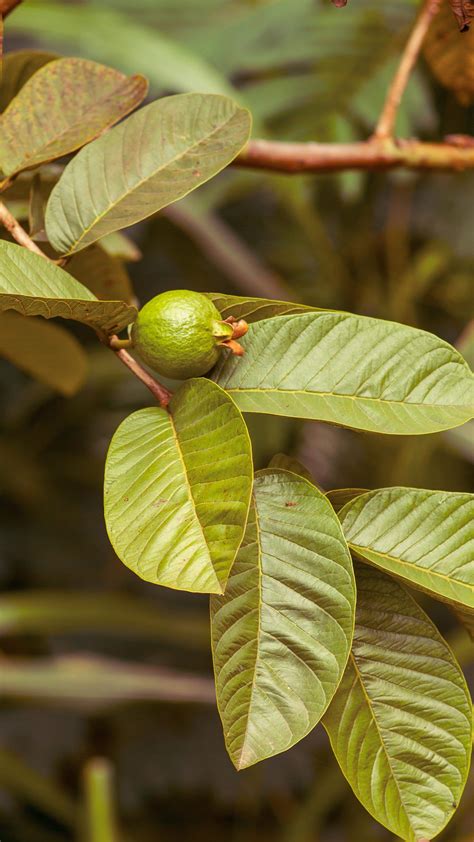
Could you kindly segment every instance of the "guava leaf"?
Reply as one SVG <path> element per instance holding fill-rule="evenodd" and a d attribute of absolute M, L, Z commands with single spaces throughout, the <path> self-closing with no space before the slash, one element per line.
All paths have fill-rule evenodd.
<path fill-rule="evenodd" d="M 440 83 L 452 91 L 462 105 L 467 106 L 474 102 L 474 27 L 460 34 L 454 22 L 452 11 L 447 0 L 443 0 L 440 7 L 431 24 L 424 43 L 424 54 L 427 62 L 434 75 Z M 465 12 L 469 4 L 465 3 Z"/>
<path fill-rule="evenodd" d="M 120 125 L 88 145 L 70 162 L 50 196 L 46 213 L 46 226 L 49 239 L 58 252 L 68 254 L 79 250 L 107 234 L 140 221 L 187 194 L 211 178 L 231 162 L 248 140 L 251 122 L 250 113 L 225 96 L 195 93 L 163 98 L 139 110 Z"/>
<path fill-rule="evenodd" d="M 233 316 L 238 319 L 244 319 L 248 322 L 251 323 L 277 316 L 301 313 L 318 312 L 318 308 L 309 307 L 305 305 L 271 299 L 253 298 L 245 296 L 238 296 L 216 293 L 205 293 L 212 300 L 224 319 Z"/>
<path fill-rule="evenodd" d="M 441 600 L 456 605 L 474 608 L 474 494 L 395 487 L 368 492 L 347 503 L 339 513 L 345 537 L 351 548 L 358 556 L 374 565 Z"/>
<path fill-rule="evenodd" d="M 199 378 L 186 381 L 172 399 L 167 410 L 153 407 L 133 413 L 120 425 L 111 442 L 106 463 L 104 492 L 106 525 L 111 542 L 119 558 L 137 575 L 152 583 L 194 592 L 222 593 L 245 529 L 252 487 L 252 462 L 250 441 L 245 423 L 231 399 L 212 382 Z"/>
<path fill-rule="evenodd" d="M 333 489 L 326 492 L 327 497 L 336 512 L 337 512 L 351 500 L 358 496 L 367 492 L 367 489 L 359 488 L 342 488 L 340 489 Z"/>
<path fill-rule="evenodd" d="M 127 114 L 143 100 L 147 91 L 147 81 L 141 76 L 127 77 L 120 72 L 88 60 L 76 58 L 63 58 L 49 62 L 37 71 L 25 84 L 0 117 L 0 167 L 4 174 L 9 176 L 72 152 L 87 143 Z"/>
<path fill-rule="evenodd" d="M 356 565 L 357 602 L 355 631 L 351 655 L 343 679 L 323 720 L 339 765 L 357 797 L 373 817 L 397 836 L 409 842 L 432 839 L 446 826 L 457 806 L 467 778 L 471 746 L 471 701 L 462 672 L 450 649 L 429 618 L 403 587 L 384 574 L 361 565 Z"/>
<path fill-rule="evenodd" d="M 474 378 L 466 362 L 457 351 L 444 341 L 426 332 L 396 323 L 334 311 L 320 311 L 278 316 L 251 324 L 248 334 L 240 340 L 246 352 L 241 359 L 224 354 L 212 374 L 213 379 L 229 393 L 242 411 L 266 413 L 326 421 L 349 427 L 381 433 L 404 434 L 422 434 L 455 427 L 471 418 L 474 405 Z"/>
<path fill-rule="evenodd" d="M 99 301 L 94 294 L 65 271 L 48 260 L 18 245 L 0 240 L 0 310 L 14 310 L 26 316 L 41 316 L 47 319 L 57 317 L 82 322 L 97 330 L 113 333 L 121 330 L 136 319 L 137 309 L 121 301 Z"/>
<path fill-rule="evenodd" d="M 70 333 L 58 325 L 34 318 L 24 316 L 14 311 L 0 311 L 0 354 L 25 372 L 64 395 L 70 396 L 76 393 L 82 386 L 87 372 L 87 357 L 81 346 Z"/>
<path fill-rule="evenodd" d="M 268 469 L 277 469 L 289 471 L 294 473 L 301 477 L 302 477 L 318 487 L 316 483 L 314 483 L 311 473 L 299 460 L 294 457 L 291 457 L 284 453 L 276 453 L 271 459 L 268 465 Z"/>
<path fill-rule="evenodd" d="M 351 558 L 336 516 L 324 495 L 305 479 L 286 471 L 268 469 L 257 474 L 246 533 L 232 570 L 224 597 L 211 597 L 211 630 L 217 698 L 228 753 L 238 770 L 288 749 L 306 735 L 317 723 L 326 709 L 341 679 L 350 651 L 354 622 L 355 590 Z"/>
<path fill-rule="evenodd" d="M 93 244 L 93 245 L 74 255 L 67 265 L 67 271 L 94 293 L 99 300 L 119 300 L 131 303 L 134 299 L 133 289 L 129 275 L 122 262 L 105 251 L 101 244 Z"/>
<path fill-rule="evenodd" d="M 10 102 L 17 94 L 32 75 L 46 64 L 58 58 L 57 54 L 53 53 L 36 50 L 25 49 L 23 50 L 14 51 L 3 56 L 2 65 L 2 72 L 0 84 L 0 112 L 3 112 Z"/>

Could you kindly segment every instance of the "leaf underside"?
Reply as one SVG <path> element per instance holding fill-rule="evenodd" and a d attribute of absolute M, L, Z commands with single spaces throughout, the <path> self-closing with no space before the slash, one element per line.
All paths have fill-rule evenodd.
<path fill-rule="evenodd" d="M 77 58 L 63 58 L 48 62 L 28 80 L 0 117 L 0 169 L 8 176 L 65 155 L 83 146 L 127 114 L 143 100 L 147 91 L 147 81 L 139 75 L 128 78 L 122 73 L 94 62 Z"/>
<path fill-rule="evenodd" d="M 388 576 L 363 565 L 356 565 L 356 578 L 358 598 L 353 648 L 344 677 L 323 720 L 339 765 L 357 797 L 374 818 L 404 840 L 431 839 L 441 831 L 454 813 L 467 778 L 471 745 L 471 702 L 462 672 L 450 649 L 428 617 L 406 591 Z"/>
<path fill-rule="evenodd" d="M 452 604 L 474 608 L 474 498 L 473 494 L 393 487 L 365 493 L 345 505 L 339 514 L 345 537 L 351 548 L 361 558 L 439 599 Z"/>
<path fill-rule="evenodd" d="M 224 96 L 195 93 L 162 98 L 141 109 L 115 128 L 84 148 L 67 166 L 62 177 L 52 192 L 46 211 L 46 226 L 49 239 L 59 253 L 71 253 L 79 250 L 107 234 L 142 220 L 169 204 L 181 198 L 212 177 L 229 164 L 248 140 L 251 122 L 249 113 Z"/>
<path fill-rule="evenodd" d="M 57 317 L 83 322 L 96 329 L 111 333 L 118 332 L 135 320 L 137 309 L 121 301 L 99 301 L 94 294 L 65 271 L 46 259 L 16 244 L 0 241 L 0 310 L 14 310 L 26 316 L 41 316 L 46 319 Z"/>
<path fill-rule="evenodd" d="M 322 311 L 275 317 L 251 324 L 248 334 L 240 341 L 245 349 L 245 357 L 223 356 L 212 373 L 212 378 L 230 393 L 242 411 L 266 413 L 321 420 L 368 431 L 397 434 L 422 434 L 457 426 L 471 417 L 474 397 L 474 379 L 467 364 L 456 350 L 442 340 L 426 332 L 399 324 L 335 311 Z"/>
<path fill-rule="evenodd" d="M 140 577 L 152 583 L 195 592 L 222 593 L 244 532 L 250 500 L 252 477 L 252 463 L 250 441 L 244 421 L 230 398 L 214 384 L 204 379 L 194 379 L 186 382 L 174 396 L 167 411 L 160 408 L 148 408 L 132 414 L 119 427 L 112 440 L 106 462 L 104 495 L 106 524 L 111 542 L 119 558 Z"/>
<path fill-rule="evenodd" d="M 211 630 L 217 697 L 227 749 L 236 768 L 242 769 L 289 748 L 305 736 L 318 722 L 334 693 L 347 662 L 353 631 L 355 592 L 351 559 L 336 517 L 325 496 L 306 480 L 287 471 L 269 469 L 256 474 L 253 499 L 246 534 L 231 572 L 224 597 L 211 598 Z"/>
<path fill-rule="evenodd" d="M 25 49 L 11 52 L 2 57 L 2 74 L 0 84 L 0 112 L 3 112 L 10 102 L 17 94 L 32 75 L 46 64 L 58 58 L 58 55 L 54 53 L 36 50 Z"/>

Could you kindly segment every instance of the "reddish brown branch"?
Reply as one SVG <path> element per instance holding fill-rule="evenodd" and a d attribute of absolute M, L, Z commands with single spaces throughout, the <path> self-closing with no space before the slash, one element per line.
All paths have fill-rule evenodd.
<path fill-rule="evenodd" d="M 381 140 L 373 139 L 368 141 L 345 144 L 294 143 L 262 140 L 251 141 L 233 163 L 235 166 L 292 173 L 310 172 L 314 173 L 335 172 L 347 170 L 386 170 L 398 168 L 405 168 L 415 170 L 462 170 L 474 168 L 474 148 L 468 146 L 462 147 L 447 143 L 425 143 L 415 140 Z"/>
<path fill-rule="evenodd" d="M 411 73 L 417 60 L 424 40 L 432 20 L 439 10 L 440 0 L 425 0 L 410 36 L 406 44 L 397 70 L 387 93 L 386 99 L 373 136 L 379 139 L 388 138 L 393 136 L 397 112 Z"/>
<path fill-rule="evenodd" d="M 47 259 L 49 259 L 31 238 L 12 214 L 4 203 L 0 201 L 0 223 L 11 235 L 16 242 L 33 252 Z"/>

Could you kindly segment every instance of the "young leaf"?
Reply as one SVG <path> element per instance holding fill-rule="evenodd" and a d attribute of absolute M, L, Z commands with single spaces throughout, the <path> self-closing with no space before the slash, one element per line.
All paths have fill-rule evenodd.
<path fill-rule="evenodd" d="M 474 608 L 474 538 L 472 527 L 474 520 L 474 494 L 394 487 L 365 493 L 345 505 L 339 514 L 345 536 L 352 550 L 363 559 L 435 597 L 452 604 Z"/>
<path fill-rule="evenodd" d="M 6 176 L 10 176 L 24 169 L 29 169 L 78 149 L 127 114 L 143 100 L 147 91 L 147 82 L 142 76 L 133 76 L 129 78 L 115 70 L 87 60 L 75 58 L 65 58 L 49 62 L 34 74 L 15 97 L 0 118 L 0 167 Z"/>
<path fill-rule="evenodd" d="M 121 301 L 99 301 L 94 294 L 65 271 L 46 259 L 16 244 L 0 241 L 0 310 L 14 310 L 24 315 L 31 316 L 39 315 L 48 318 L 60 317 L 85 323 L 96 329 L 112 333 L 120 331 L 136 318 L 137 309 Z"/>
<path fill-rule="evenodd" d="M 458 352 L 443 340 L 423 331 L 391 322 L 333 311 L 321 311 L 282 316 L 257 322 L 241 340 L 246 354 L 241 358 L 223 356 L 213 373 L 213 379 L 230 393 L 242 411 L 267 413 L 320 420 L 373 432 L 399 434 L 422 434 L 455 427 L 472 417 L 474 379 L 467 364 Z"/>
<path fill-rule="evenodd" d="M 0 312 L 0 354 L 21 369 L 62 394 L 68 396 L 75 394 L 82 386 L 87 372 L 87 358 L 81 346 L 73 336 L 61 327 L 35 318 L 30 318 L 13 311 Z"/>
<path fill-rule="evenodd" d="M 141 109 L 121 124 L 86 147 L 67 166 L 62 177 L 51 194 L 46 213 L 46 226 L 49 239 L 57 251 L 68 254 L 79 250 L 107 234 L 140 221 L 187 194 L 216 174 L 231 162 L 248 140 L 251 122 L 250 114 L 230 99 L 219 95 L 184 94 L 158 100 Z"/>
<path fill-rule="evenodd" d="M 54 53 L 26 49 L 8 53 L 3 57 L 1 81 L 0 86 L 0 112 L 3 112 L 10 102 L 21 89 L 31 76 L 46 64 L 58 58 L 58 56 Z"/>
<path fill-rule="evenodd" d="M 173 397 L 169 406 L 170 412 L 160 408 L 150 408 L 138 411 L 124 420 L 113 437 L 106 461 L 104 494 L 106 525 L 111 542 L 119 558 L 140 577 L 152 583 L 195 592 L 222 593 L 245 529 L 252 486 L 252 462 L 250 442 L 247 429 L 240 413 L 230 398 L 216 385 L 204 379 L 193 379 L 186 382 Z"/>
<path fill-rule="evenodd" d="M 355 590 L 351 559 L 336 516 L 323 494 L 306 480 L 287 471 L 265 470 L 256 474 L 253 499 L 245 537 L 232 570 L 224 597 L 211 598 L 211 630 L 217 698 L 228 753 L 237 769 L 242 769 L 289 748 L 305 736 L 317 723 L 326 709 L 341 679 L 350 650 L 354 624 Z"/>
<path fill-rule="evenodd" d="M 393 833 L 410 842 L 433 838 L 444 828 L 454 812 L 464 787 L 468 771 L 471 745 L 471 702 L 463 675 L 450 649 L 429 618 L 406 591 L 383 573 L 358 565 L 355 570 L 358 596 L 353 647 L 345 674 L 323 721 L 339 764 L 355 794 L 373 817 Z"/>
<path fill-rule="evenodd" d="M 427 35 L 424 47 L 425 58 L 433 73 L 441 84 L 453 91 L 457 99 L 462 105 L 467 106 L 474 102 L 474 27 L 464 32 L 461 36 L 454 22 L 452 11 L 447 0 L 443 0 L 439 11 L 434 18 Z"/>

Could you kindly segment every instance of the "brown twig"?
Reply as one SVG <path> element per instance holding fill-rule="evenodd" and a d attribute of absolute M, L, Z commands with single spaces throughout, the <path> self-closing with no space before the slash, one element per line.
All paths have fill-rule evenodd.
<path fill-rule="evenodd" d="M 409 78 L 418 58 L 424 40 L 432 20 L 438 12 L 440 5 L 440 0 L 425 0 L 406 45 L 396 72 L 388 91 L 382 111 L 375 130 L 374 137 L 380 139 L 388 138 L 393 136 L 397 113 L 402 97 L 408 83 Z"/>
<path fill-rule="evenodd" d="M 0 17 L 6 18 L 23 0 L 0 0 Z"/>
<path fill-rule="evenodd" d="M 112 350 L 125 366 L 142 382 L 147 386 L 162 407 L 167 407 L 172 394 L 150 374 L 124 349 L 123 344 L 127 340 L 119 340 L 117 336 L 110 337 L 100 336 L 101 341 Z M 0 201 L 0 222 L 10 233 L 17 243 L 52 263 L 57 263 L 47 256 L 31 238 L 11 213 L 4 203 Z"/>
<path fill-rule="evenodd" d="M 29 236 L 4 203 L 0 201 L 0 222 L 16 241 L 18 243 L 33 252 L 47 259 L 49 259 L 46 255 Z"/>
<path fill-rule="evenodd" d="M 398 168 L 404 168 L 414 170 L 459 170 L 474 169 L 474 148 L 467 145 L 463 147 L 448 143 L 426 143 L 415 140 L 384 140 L 376 138 L 367 141 L 345 144 L 324 144 L 308 142 L 297 143 L 261 140 L 252 140 L 233 162 L 235 166 L 291 173 L 318 173 L 337 172 L 347 170 L 388 170 Z"/>

